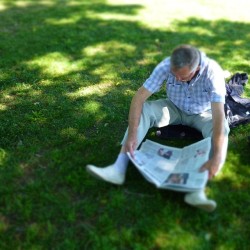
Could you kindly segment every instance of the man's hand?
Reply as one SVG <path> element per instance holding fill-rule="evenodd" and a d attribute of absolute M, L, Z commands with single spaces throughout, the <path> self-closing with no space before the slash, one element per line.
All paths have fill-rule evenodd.
<path fill-rule="evenodd" d="M 212 159 L 209 160 L 204 164 L 203 165 L 200 169 L 200 170 L 198 171 L 203 172 L 206 170 L 210 171 L 209 172 L 209 179 L 212 179 L 216 174 L 218 172 L 220 163 L 212 158 Z"/>
<path fill-rule="evenodd" d="M 125 150 L 125 152 L 129 152 L 133 159 L 134 157 L 134 151 L 137 147 L 137 141 L 136 137 L 129 137 L 126 142 L 124 146 Z"/>

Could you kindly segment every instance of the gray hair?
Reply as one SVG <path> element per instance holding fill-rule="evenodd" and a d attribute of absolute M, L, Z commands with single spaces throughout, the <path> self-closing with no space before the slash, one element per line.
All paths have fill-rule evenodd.
<path fill-rule="evenodd" d="M 198 49 L 190 45 L 180 45 L 173 50 L 171 57 L 171 68 L 174 69 L 178 69 L 188 66 L 190 69 L 192 71 L 199 66 L 200 60 L 200 53 Z"/>

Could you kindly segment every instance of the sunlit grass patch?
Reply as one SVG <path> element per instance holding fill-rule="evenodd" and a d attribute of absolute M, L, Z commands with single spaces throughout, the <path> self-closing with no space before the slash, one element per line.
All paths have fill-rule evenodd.
<path fill-rule="evenodd" d="M 6 152 L 7 151 L 1 148 L 0 149 L 0 166 L 3 166 L 5 162 L 6 162 L 8 157 L 8 153 Z"/>
<path fill-rule="evenodd" d="M 205 0 L 187 1 L 183 0 L 175 1 L 167 0 L 144 1 L 143 3 L 139 0 L 109 0 L 108 2 L 115 6 L 117 5 L 130 4 L 137 4 L 142 6 L 138 11 L 138 13 L 135 18 L 138 21 L 150 28 L 165 29 L 171 28 L 171 22 L 175 20 L 186 20 L 191 17 L 200 16 L 205 20 L 213 21 L 219 19 L 227 19 L 233 21 L 240 21 L 249 22 L 249 17 L 248 8 L 250 7 L 250 3 L 246 2 L 245 0 L 235 1 L 218 1 L 214 0 L 210 1 Z"/>
<path fill-rule="evenodd" d="M 110 42 L 98 44 L 94 46 L 85 47 L 83 50 L 83 60 L 93 64 L 94 67 L 91 73 L 100 77 L 100 81 L 112 80 L 113 81 L 118 78 L 121 73 L 129 72 L 130 66 L 126 64 L 124 58 L 124 54 L 126 54 L 126 58 L 134 56 L 135 51 L 135 47 L 130 44 L 123 43 L 115 41 L 110 41 Z M 114 56 L 110 57 L 111 53 Z"/>
<path fill-rule="evenodd" d="M 105 83 L 101 84 L 97 84 L 85 87 L 80 88 L 76 91 L 67 95 L 70 97 L 74 97 L 74 98 L 87 96 L 94 95 L 99 95 L 101 96 L 106 94 L 110 89 L 110 88 L 114 87 L 112 83 Z"/>
<path fill-rule="evenodd" d="M 57 77 L 59 76 L 66 75 L 72 71 L 73 71 L 79 68 L 79 65 L 77 65 L 77 62 L 72 62 L 67 56 L 57 52 L 53 52 L 41 57 L 34 59 L 30 62 L 26 62 L 26 65 L 31 68 L 29 69 L 36 68 L 34 69 L 39 68 L 42 74 L 46 75 L 50 75 L 52 77 Z"/>

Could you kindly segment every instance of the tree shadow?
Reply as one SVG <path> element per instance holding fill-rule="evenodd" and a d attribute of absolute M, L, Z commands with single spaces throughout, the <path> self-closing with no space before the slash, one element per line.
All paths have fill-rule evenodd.
<path fill-rule="evenodd" d="M 213 225 L 217 223 L 224 228 L 227 224 L 227 216 L 218 212 L 210 217 L 182 205 L 182 195 L 171 192 L 156 191 L 154 187 L 144 182 L 138 173 L 132 169 L 128 176 L 128 183 L 125 189 L 117 189 L 91 179 L 87 176 L 83 167 L 90 162 L 109 164 L 118 152 L 121 131 L 125 130 L 127 123 L 126 119 L 131 98 L 134 92 L 143 82 L 158 62 L 168 55 L 175 46 L 182 43 L 189 43 L 202 48 L 222 65 L 225 70 L 249 72 L 249 66 L 247 62 L 250 55 L 250 46 L 248 42 L 248 34 L 250 24 L 231 22 L 227 20 L 208 21 L 194 18 L 183 21 L 173 20 L 174 31 L 168 30 L 152 30 L 135 21 L 99 18 L 98 14 L 121 14 L 129 17 L 137 14 L 143 6 L 137 5 L 110 5 L 104 1 L 76 1 L 71 5 L 66 1 L 57 0 L 50 5 L 37 1 L 26 6 L 18 7 L 13 3 L 6 2 L 7 9 L 1 11 L 1 30 L 0 52 L 3 59 L 0 63 L 0 75 L 2 107 L 0 111 L 1 125 L 0 129 L 1 143 L 1 193 L 5 198 L 0 203 L 9 227 L 5 232 L 15 236 L 19 239 L 25 239 L 30 225 L 34 222 L 42 223 L 45 218 L 57 227 L 70 228 L 76 235 L 73 239 L 83 247 L 90 237 L 89 246 L 99 232 L 112 236 L 113 224 L 108 228 L 100 218 L 104 211 L 119 222 L 118 228 L 123 236 L 132 224 L 135 229 L 131 231 L 133 239 L 149 237 L 149 241 L 156 241 L 155 232 L 171 231 L 169 235 L 175 235 L 172 227 L 181 234 L 189 235 L 196 234 L 200 229 L 200 221 L 211 225 L 205 228 L 220 235 L 220 228 Z M 239 167 L 248 165 L 249 161 L 246 144 L 231 136 L 230 153 L 239 155 L 238 162 Z M 228 209 L 236 217 L 244 216 L 245 221 L 237 229 L 246 242 L 249 242 L 245 228 L 249 213 L 235 214 L 234 207 Z M 235 189 L 234 181 L 229 178 L 214 182 L 218 190 Z M 53 233 L 42 243 L 50 245 L 53 238 L 59 241 L 66 237 L 67 230 L 61 235 L 51 229 Z M 246 181 L 250 175 L 249 170 L 242 167 L 234 170 L 237 176 L 242 175 L 245 185 L 249 187 Z M 63 220 L 68 210 L 63 210 L 61 206 L 66 203 L 70 212 L 75 211 L 76 220 Z M 119 245 L 121 249 L 133 249 L 132 242 L 127 241 L 123 247 L 114 238 L 112 245 Z M 56 62 L 65 64 L 61 71 L 48 65 Z M 160 221 L 159 217 L 168 216 L 167 211 L 173 215 L 164 222 Z M 226 200 L 230 206 L 232 200 L 236 199 L 237 193 Z M 249 126 L 238 133 L 249 134 Z M 191 214 L 195 217 L 192 222 L 185 221 Z M 132 203 L 139 208 L 143 203 L 144 209 L 133 209 Z M 244 148 L 240 150 L 234 145 L 235 141 Z M 176 206 L 183 208 L 184 213 L 180 214 Z M 217 241 L 220 246 L 224 245 L 223 238 Z M 163 91 L 156 95 L 157 98 L 165 95 Z M 47 218 L 44 207 L 48 209 L 50 213 Z M 15 246 L 8 237 L 4 240 Z M 113 202 L 113 195 L 117 196 L 117 203 Z M 156 242 L 152 249 L 160 249 Z M 199 225 L 190 229 L 191 223 Z M 200 243 L 199 238 L 194 238 L 195 243 Z M 223 197 L 218 193 L 214 193 L 215 197 Z M 240 53 L 242 61 L 236 60 Z M 42 232 L 48 228 L 43 224 Z M 249 87 L 245 93 L 250 96 Z M 13 195 L 15 200 L 10 208 Z M 211 242 L 208 246 L 214 246 L 215 242 Z M 237 249 L 238 243 L 231 245 Z M 39 234 L 34 236 L 34 241 L 38 238 Z M 79 243 L 83 238 L 86 242 Z M 9 207 L 5 212 L 3 207 Z M 144 214 L 137 213 L 144 210 Z"/>

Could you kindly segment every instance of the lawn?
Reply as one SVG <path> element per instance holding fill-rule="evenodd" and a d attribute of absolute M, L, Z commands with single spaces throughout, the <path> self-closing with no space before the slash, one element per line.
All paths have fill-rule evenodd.
<path fill-rule="evenodd" d="M 218 61 L 224 69 L 231 73 L 242 72 L 250 73 L 250 1 L 205 0 L 176 1 L 166 0 L 76 0 L 0 0 L 0 122 L 0 249 L 37 250 L 43 249 L 64 250 L 82 249 L 99 250 L 235 250 L 248 250 L 250 243 L 250 162 L 249 149 L 250 123 L 232 129 L 229 140 L 228 158 L 221 174 L 208 184 L 207 194 L 218 202 L 218 209 L 212 213 L 206 213 L 188 206 L 183 201 L 183 193 L 156 189 L 141 176 L 132 164 L 130 164 L 125 185 L 118 187 L 92 178 L 86 171 L 85 166 L 89 163 L 104 166 L 114 161 L 120 149 L 119 145 L 127 125 L 127 116 L 132 96 L 150 74 L 155 65 L 168 55 L 176 45 L 184 43 L 193 44 Z M 191 141 L 161 140 L 162 143 L 183 147 Z M 153 130 L 148 133 L 148 139 L 157 140 Z M 245 96 L 250 97 L 249 83 L 245 89 Z M 152 98 L 164 97 L 163 90 Z"/>

